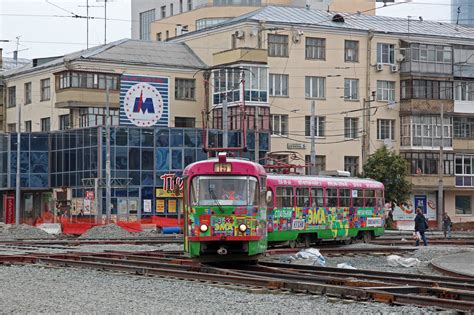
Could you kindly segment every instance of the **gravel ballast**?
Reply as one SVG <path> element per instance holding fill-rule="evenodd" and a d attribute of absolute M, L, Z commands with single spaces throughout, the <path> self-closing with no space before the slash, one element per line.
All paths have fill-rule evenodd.
<path fill-rule="evenodd" d="M 54 239 L 54 236 L 36 227 L 24 224 L 18 225 L 0 224 L 0 241 L 11 241 L 17 239 L 31 240 L 36 239 L 42 240 L 47 239 Z"/>
<path fill-rule="evenodd" d="M 113 224 L 109 224 L 107 225 L 102 225 L 94 227 L 90 229 L 80 236 L 79 239 L 112 239 L 131 238 L 132 234 L 117 225 Z"/>
<path fill-rule="evenodd" d="M 249 293 L 242 290 L 235 290 L 185 281 L 178 281 L 109 273 L 83 269 L 48 268 L 36 266 L 0 266 L 0 279 L 2 295 L 0 302 L 2 313 L 76 313 L 87 314 L 92 313 L 101 314 L 106 313 L 133 314 L 150 313 L 193 314 L 197 313 L 214 314 L 360 314 L 421 314 L 428 310 L 409 306 L 399 307 L 376 303 L 358 303 L 317 296 L 286 294 Z"/>

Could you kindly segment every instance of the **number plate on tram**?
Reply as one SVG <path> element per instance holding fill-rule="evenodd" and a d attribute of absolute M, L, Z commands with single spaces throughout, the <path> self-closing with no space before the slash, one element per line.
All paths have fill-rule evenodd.
<path fill-rule="evenodd" d="M 305 227 L 305 220 L 303 219 L 294 219 L 292 222 L 292 230 L 303 230 Z"/>
<path fill-rule="evenodd" d="M 219 173 L 228 173 L 232 171 L 232 164 L 230 163 L 215 163 L 214 166 L 214 172 Z"/>

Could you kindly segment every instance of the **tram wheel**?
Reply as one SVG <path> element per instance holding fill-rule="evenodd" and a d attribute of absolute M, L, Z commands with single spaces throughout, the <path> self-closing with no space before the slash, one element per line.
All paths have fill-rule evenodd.
<path fill-rule="evenodd" d="M 305 248 L 309 248 L 311 245 L 311 238 L 309 234 L 307 234 L 306 236 L 305 234 L 304 242 L 304 246 Z"/>
<path fill-rule="evenodd" d="M 347 239 L 343 240 L 344 245 L 348 245 L 352 244 L 352 238 Z"/>
<path fill-rule="evenodd" d="M 289 243 L 290 248 L 296 248 L 297 246 L 297 241 L 295 240 L 290 240 Z"/>
<path fill-rule="evenodd" d="M 364 243 L 369 243 L 373 238 L 371 231 L 365 231 L 363 234 L 362 238 Z"/>

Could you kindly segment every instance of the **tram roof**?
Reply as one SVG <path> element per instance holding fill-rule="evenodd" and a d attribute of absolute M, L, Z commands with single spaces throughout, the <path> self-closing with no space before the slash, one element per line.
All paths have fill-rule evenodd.
<path fill-rule="evenodd" d="M 222 175 L 253 175 L 255 176 L 266 175 L 266 172 L 262 165 L 248 160 L 232 158 L 226 158 L 226 163 L 232 163 L 232 171 L 228 173 L 222 173 Z M 214 164 L 220 161 L 216 158 L 200 161 L 191 164 L 186 167 L 183 172 L 183 176 L 206 175 L 211 175 L 219 174 L 214 171 Z"/>
<path fill-rule="evenodd" d="M 267 183 L 275 185 L 306 186 L 333 187 L 348 188 L 384 189 L 384 185 L 380 182 L 367 178 L 344 177 L 344 178 L 339 177 L 325 176 L 299 175 L 268 174 Z"/>

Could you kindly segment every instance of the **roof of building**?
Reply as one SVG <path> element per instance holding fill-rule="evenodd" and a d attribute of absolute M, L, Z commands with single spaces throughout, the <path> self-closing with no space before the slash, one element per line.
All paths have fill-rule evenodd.
<path fill-rule="evenodd" d="M 340 29 L 343 30 L 353 30 L 364 31 L 373 30 L 380 33 L 386 33 L 410 35 L 438 36 L 462 39 L 474 39 L 474 27 L 433 21 L 426 21 L 421 19 L 411 20 L 404 18 L 366 15 L 357 13 L 349 13 L 329 12 L 325 10 L 319 10 L 295 7 L 277 6 L 268 6 L 235 18 L 209 28 L 215 28 L 247 21 L 260 21 L 272 23 L 308 26 L 315 26 Z M 333 22 L 333 19 L 336 14 L 340 14 L 343 18 L 344 22 Z"/>
<path fill-rule="evenodd" d="M 197 69 L 206 67 L 206 64 L 202 62 L 198 56 L 184 43 L 174 43 L 154 41 L 146 41 L 127 39 L 122 39 L 108 44 L 94 47 L 48 60 L 48 58 L 42 62 L 38 59 L 34 60 L 26 65 L 12 70 L 5 71 L 1 74 L 6 77 L 25 73 L 60 65 L 66 62 L 79 61 L 90 61 L 109 62 L 129 64 L 158 67 L 166 67 L 189 68 Z"/>

